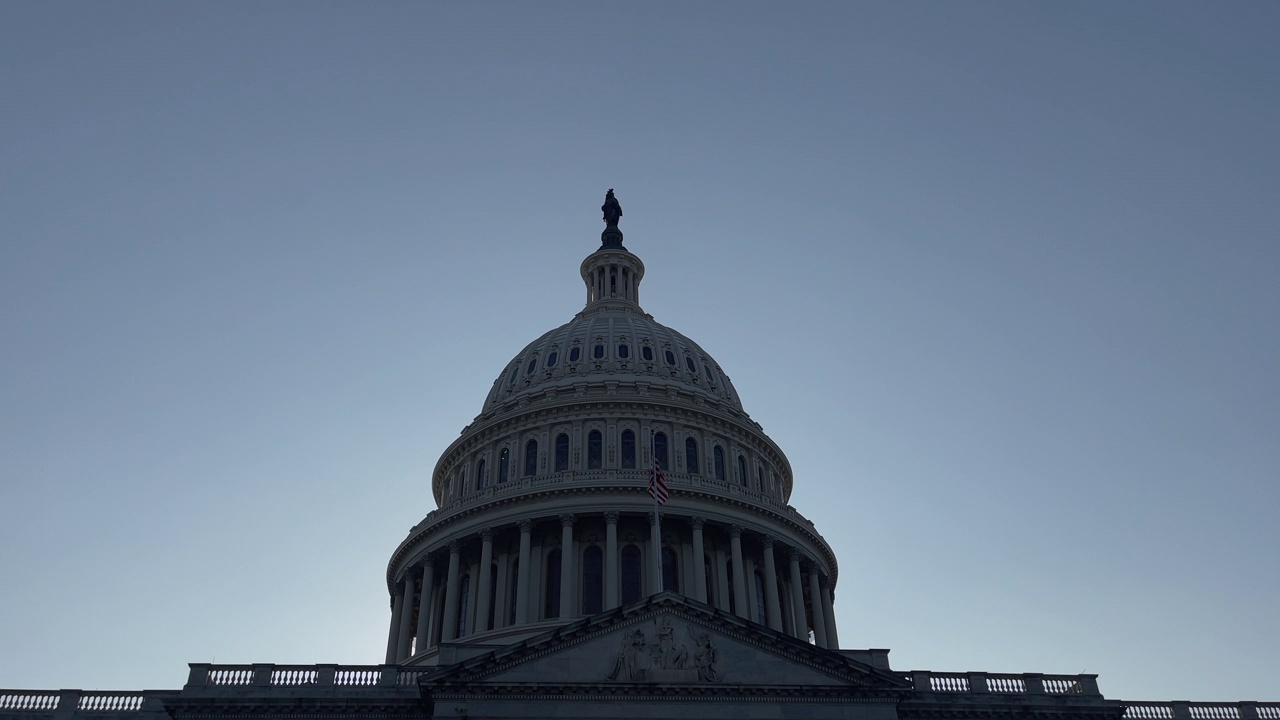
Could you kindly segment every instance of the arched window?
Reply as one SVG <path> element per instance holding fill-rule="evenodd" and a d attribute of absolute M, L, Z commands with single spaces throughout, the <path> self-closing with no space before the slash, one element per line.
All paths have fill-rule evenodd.
<path fill-rule="evenodd" d="M 594 615 L 600 613 L 603 608 L 603 552 L 598 545 L 590 545 L 583 553 L 583 581 L 582 600 L 583 612 L 587 615 Z"/>
<path fill-rule="evenodd" d="M 518 363 L 513 366 L 510 374 L 508 380 L 508 384 L 513 384 L 517 377 L 519 365 Z"/>
<path fill-rule="evenodd" d="M 629 346 L 626 344 L 619 344 L 617 347 L 618 358 L 623 359 L 627 359 L 629 356 Z"/>
<path fill-rule="evenodd" d="M 690 356 L 686 355 L 685 358 L 687 370 L 692 374 L 697 374 L 697 368 L 693 360 Z"/>
<path fill-rule="evenodd" d="M 714 566 L 710 555 L 704 555 L 704 564 L 705 592 L 708 604 L 715 606 L 716 604 L 715 600 L 714 583 L 711 570 Z"/>
<path fill-rule="evenodd" d="M 667 436 L 660 432 L 655 434 L 653 440 L 654 456 L 661 468 L 669 470 Z"/>
<path fill-rule="evenodd" d="M 601 432 L 597 430 L 593 430 L 588 435 L 588 469 L 600 469 L 602 466 L 602 436 Z"/>
<path fill-rule="evenodd" d="M 531 439 L 526 443 L 525 452 L 525 457 L 524 476 L 533 476 L 537 475 L 538 444 L 536 440 Z"/>
<path fill-rule="evenodd" d="M 593 357 L 596 359 L 603 359 L 605 354 L 604 344 L 596 344 L 593 349 Z"/>
<path fill-rule="evenodd" d="M 517 606 L 516 602 L 518 595 L 514 589 L 518 586 L 519 570 L 519 557 L 517 556 L 512 560 L 507 586 L 509 589 L 508 625 L 514 625 L 516 621 L 516 610 Z"/>
<path fill-rule="evenodd" d="M 687 438 L 685 445 L 686 471 L 690 474 L 699 474 L 698 449 L 698 445 L 694 438 Z"/>
<path fill-rule="evenodd" d="M 550 551 L 546 559 L 546 574 L 544 617 L 548 619 L 558 618 L 560 605 L 561 563 L 561 554 L 560 549 Z"/>
<path fill-rule="evenodd" d="M 526 374 L 532 374 L 536 368 L 537 362 L 537 356 L 531 358 L 529 362 L 527 367 Z"/>
<path fill-rule="evenodd" d="M 662 551 L 662 573 L 663 583 L 662 590 L 676 592 L 680 592 L 678 555 L 672 547 L 664 547 Z"/>
<path fill-rule="evenodd" d="M 734 570 L 732 562 L 726 564 L 726 573 L 728 593 L 728 599 L 727 606 L 729 614 L 736 614 L 736 594 L 734 588 Z"/>
<path fill-rule="evenodd" d="M 676 358 L 674 353 L 670 350 L 666 350 L 664 353 L 664 358 L 667 364 L 671 366 L 676 366 Z M 514 380 L 514 370 L 512 379 Z"/>
<path fill-rule="evenodd" d="M 718 445 L 713 448 L 713 455 L 714 473 L 715 479 L 722 482 L 726 480 L 726 471 L 724 454 L 722 448 Z"/>
<path fill-rule="evenodd" d="M 635 434 L 632 430 L 624 430 L 621 435 L 621 467 L 625 469 L 634 469 L 636 466 L 636 457 Z"/>
<path fill-rule="evenodd" d="M 642 347 L 642 357 L 644 361 L 648 362 L 652 362 L 654 358 L 652 348 L 646 345 Z"/>
<path fill-rule="evenodd" d="M 546 367 L 550 368 L 556 366 L 558 359 L 558 353 L 553 351 L 548 356 L 546 362 Z"/>
<path fill-rule="evenodd" d="M 477 464 L 476 468 L 475 481 L 474 485 L 476 490 L 480 490 L 485 486 L 486 480 L 486 463 L 484 459 L 480 459 Z"/>
<path fill-rule="evenodd" d="M 460 580 L 460 601 L 458 611 L 457 636 L 461 637 L 467 634 L 467 622 L 468 616 L 467 612 L 469 603 L 470 578 L 469 574 L 462 576 Z"/>
<path fill-rule="evenodd" d="M 569 358 L 569 362 L 574 363 L 579 362 L 581 355 L 581 349 L 582 348 L 575 346 L 570 349 Z"/>
<path fill-rule="evenodd" d="M 623 604 L 629 604 L 638 600 L 642 597 L 642 578 L 641 574 L 642 562 L 642 553 L 637 545 L 629 544 L 622 549 L 620 561 L 621 571 L 621 592 Z"/>
<path fill-rule="evenodd" d="M 756 616 L 755 621 L 760 624 L 766 624 L 766 612 L 764 586 L 764 581 L 759 571 L 756 571 L 753 575 L 753 586 L 756 605 Z"/>
<path fill-rule="evenodd" d="M 748 479 L 746 463 L 743 456 L 739 455 L 737 459 L 737 469 L 738 483 L 745 488 L 748 484 Z"/>
<path fill-rule="evenodd" d="M 556 437 L 555 446 L 555 471 L 560 472 L 568 470 L 569 458 L 569 438 L 567 434 L 562 433 Z"/>
<path fill-rule="evenodd" d="M 497 483 L 503 483 L 507 482 L 509 476 L 510 462 L 510 454 L 508 449 L 504 448 L 500 453 Z"/>
<path fill-rule="evenodd" d="M 487 628 L 494 629 L 496 626 L 496 621 L 500 616 L 497 604 L 498 568 L 497 563 L 493 563 L 490 567 L 489 606 L 489 616 L 487 624 Z"/>

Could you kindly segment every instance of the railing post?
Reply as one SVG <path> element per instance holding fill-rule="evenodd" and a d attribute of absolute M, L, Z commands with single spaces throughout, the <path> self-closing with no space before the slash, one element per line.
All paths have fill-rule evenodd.
<path fill-rule="evenodd" d="M 932 690 L 929 671 L 912 671 L 912 676 L 913 690 L 922 691 L 928 692 Z"/>
<path fill-rule="evenodd" d="M 1172 709 L 1173 717 L 1176 720 L 1191 720 L 1190 705 L 1189 701 L 1174 701 L 1170 703 Z"/>
<path fill-rule="evenodd" d="M 75 689 L 64 689 L 59 691 L 59 698 L 57 706 L 53 716 L 56 718 L 71 718 L 76 712 L 79 702 L 81 694 L 81 690 Z"/>
<path fill-rule="evenodd" d="M 190 688 L 199 687 L 207 685 L 209 672 L 211 665 L 208 663 L 189 663 L 189 675 L 186 687 Z"/>
<path fill-rule="evenodd" d="M 270 686 L 271 677 L 274 666 L 273 664 L 253 664 L 253 678 L 252 685 L 260 687 L 266 687 Z"/>
<path fill-rule="evenodd" d="M 1257 710 L 1257 701 L 1242 701 L 1238 703 L 1239 709 L 1239 717 L 1243 720 L 1258 720 L 1259 716 Z"/>
<path fill-rule="evenodd" d="M 987 672 L 969 672 L 968 675 L 970 693 L 988 693 Z"/>
<path fill-rule="evenodd" d="M 379 665 L 380 675 L 378 686 L 393 686 L 397 685 L 399 665 Z"/>
<path fill-rule="evenodd" d="M 335 683 L 335 677 L 337 668 L 337 664 L 317 664 L 317 677 L 316 684 L 319 686 L 333 686 Z"/>
<path fill-rule="evenodd" d="M 1101 696 L 1101 693 L 1098 687 L 1096 674 L 1081 674 L 1078 681 L 1082 694 L 1086 695 Z"/>
<path fill-rule="evenodd" d="M 1043 678 L 1043 674 L 1037 673 L 1025 673 L 1023 677 L 1027 694 L 1037 694 L 1041 695 L 1045 694 Z"/>

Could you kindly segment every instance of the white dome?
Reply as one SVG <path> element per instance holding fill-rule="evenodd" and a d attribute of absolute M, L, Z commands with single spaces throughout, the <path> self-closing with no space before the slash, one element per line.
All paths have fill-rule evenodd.
<path fill-rule="evenodd" d="M 511 402 L 585 383 L 614 382 L 647 392 L 685 395 L 700 403 L 706 402 L 742 413 L 740 398 L 720 366 L 697 344 L 685 336 L 653 320 L 639 305 L 639 285 L 644 273 L 644 263 L 621 245 L 621 234 L 615 229 L 606 232 L 603 246 L 584 260 L 579 271 L 587 289 L 586 307 L 569 322 L 548 332 L 525 347 L 503 370 L 494 383 L 482 409 L 482 414 L 493 412 Z"/>
<path fill-rule="evenodd" d="M 663 393 L 671 387 L 727 406 L 742 413 L 741 402 L 732 384 L 717 362 L 696 343 L 680 333 L 655 321 L 637 307 L 616 303 L 600 303 L 581 312 L 569 322 L 544 334 L 529 344 L 507 364 L 486 398 L 482 412 L 487 412 L 523 396 L 537 395 L 553 388 L 573 387 L 577 383 L 607 380 L 648 383 L 652 393 Z"/>

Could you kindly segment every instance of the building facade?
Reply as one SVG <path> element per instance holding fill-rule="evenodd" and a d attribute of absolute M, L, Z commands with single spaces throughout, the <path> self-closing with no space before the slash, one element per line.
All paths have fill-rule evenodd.
<path fill-rule="evenodd" d="M 836 556 L 814 525 L 788 504 L 794 480 L 786 455 L 745 411 L 724 369 L 694 341 L 646 315 L 639 301 L 645 265 L 623 245 L 620 205 L 609 191 L 600 246 L 581 263 L 586 305 L 570 321 L 527 344 L 498 374 L 477 417 L 443 453 L 432 476 L 436 506 L 393 551 L 386 574 L 391 612 L 384 664 L 367 666 L 191 665 L 188 684 L 180 690 L 133 692 L 0 690 L 0 720 L 55 720 L 59 718 L 421 718 L 425 717 L 578 718 L 788 717 L 881 720 L 1056 718 L 1080 720 L 1280 720 L 1280 703 L 1127 702 L 1103 698 L 1093 675 L 903 672 L 890 667 L 887 649 L 840 649 L 833 599 L 839 578 Z M 659 467 L 668 499 L 659 505 L 649 489 Z"/>

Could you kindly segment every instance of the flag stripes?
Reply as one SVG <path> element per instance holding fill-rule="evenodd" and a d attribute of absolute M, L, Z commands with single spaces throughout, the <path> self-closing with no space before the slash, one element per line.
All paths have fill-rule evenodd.
<path fill-rule="evenodd" d="M 650 477 L 648 491 L 658 505 L 665 504 L 669 496 L 668 488 L 658 462 L 655 459 Z"/>

